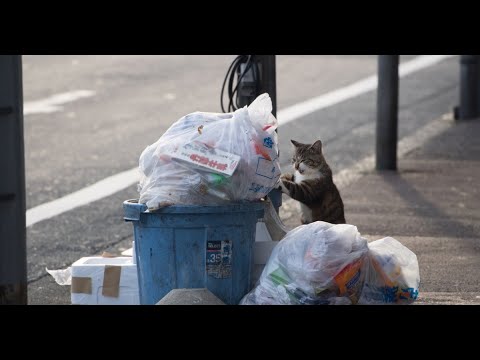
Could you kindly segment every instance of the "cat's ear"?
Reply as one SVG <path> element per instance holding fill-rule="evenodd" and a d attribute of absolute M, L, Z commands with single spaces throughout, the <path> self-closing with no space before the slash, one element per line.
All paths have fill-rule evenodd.
<path fill-rule="evenodd" d="M 295 147 L 299 147 L 301 145 L 303 145 L 298 142 L 294 140 L 291 140 L 291 142 Z"/>
<path fill-rule="evenodd" d="M 322 144 L 321 140 L 317 140 L 311 147 L 311 149 L 313 149 L 319 152 L 322 152 Z"/>

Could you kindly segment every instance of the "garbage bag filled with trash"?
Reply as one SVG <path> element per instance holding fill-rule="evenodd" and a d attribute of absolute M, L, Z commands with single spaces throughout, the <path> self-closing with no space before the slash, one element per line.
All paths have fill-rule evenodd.
<path fill-rule="evenodd" d="M 306 225 L 302 225 L 288 232 L 284 239 L 275 247 L 256 287 L 245 296 L 239 304 L 244 305 L 284 305 L 365 304 L 408 303 L 416 299 L 418 294 L 419 278 L 418 264 L 415 254 L 393 238 L 381 239 L 368 244 L 366 239 L 362 237 L 355 226 L 347 224 L 334 225 L 329 223 L 319 221 Z"/>
<path fill-rule="evenodd" d="M 261 94 L 251 105 L 226 114 L 220 113 L 196 112 L 187 115 L 178 120 L 161 136 L 159 140 L 145 149 L 139 158 L 139 166 L 142 176 L 139 185 L 140 198 L 139 202 L 147 205 L 150 210 L 176 204 L 196 204 L 209 205 L 220 204 L 231 201 L 254 201 L 266 196 L 275 185 L 281 174 L 278 156 L 277 121 L 271 113 L 272 103 L 268 94 Z"/>

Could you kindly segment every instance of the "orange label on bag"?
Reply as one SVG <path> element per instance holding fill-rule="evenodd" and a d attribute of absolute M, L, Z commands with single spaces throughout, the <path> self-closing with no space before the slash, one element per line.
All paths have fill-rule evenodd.
<path fill-rule="evenodd" d="M 343 295 L 347 293 L 352 293 L 356 286 L 360 280 L 361 271 L 360 269 L 363 263 L 363 257 L 352 263 L 349 264 L 338 273 L 334 278 L 335 281 L 340 291 L 340 295 Z"/>

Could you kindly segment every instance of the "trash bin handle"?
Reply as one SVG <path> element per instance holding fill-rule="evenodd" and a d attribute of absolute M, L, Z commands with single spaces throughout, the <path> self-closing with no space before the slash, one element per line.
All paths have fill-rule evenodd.
<path fill-rule="evenodd" d="M 131 221 L 139 221 L 140 219 L 140 214 L 145 211 L 147 210 L 147 206 L 144 204 L 138 204 L 138 200 L 128 200 L 123 203 L 124 213 L 124 220 L 128 222 Z"/>

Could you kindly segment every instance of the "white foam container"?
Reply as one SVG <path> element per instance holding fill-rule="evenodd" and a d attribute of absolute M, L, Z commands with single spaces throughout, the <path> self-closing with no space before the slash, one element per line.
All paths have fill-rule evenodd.
<path fill-rule="evenodd" d="M 72 304 L 81 305 L 136 305 L 140 304 L 139 297 L 139 292 L 137 272 L 137 266 L 133 262 L 131 257 L 116 257 L 112 258 L 96 257 L 84 257 L 73 263 L 71 268 L 72 278 L 77 277 L 85 277 L 91 279 L 91 294 L 81 293 L 71 293 L 71 300 Z M 114 297 L 104 296 L 102 293 L 103 289 L 104 273 L 106 265 L 121 266 L 119 289 L 119 297 Z"/>

